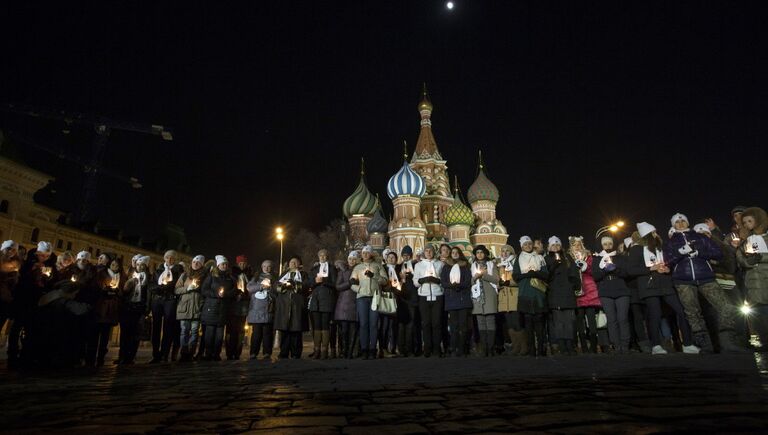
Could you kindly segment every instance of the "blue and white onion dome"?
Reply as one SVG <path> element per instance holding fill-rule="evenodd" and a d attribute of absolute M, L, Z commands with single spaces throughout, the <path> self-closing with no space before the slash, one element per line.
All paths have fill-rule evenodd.
<path fill-rule="evenodd" d="M 390 199 L 400 196 L 410 196 L 421 197 L 425 194 L 426 186 L 421 176 L 411 169 L 407 162 L 405 162 L 399 171 L 391 177 L 387 185 L 387 192 Z"/>

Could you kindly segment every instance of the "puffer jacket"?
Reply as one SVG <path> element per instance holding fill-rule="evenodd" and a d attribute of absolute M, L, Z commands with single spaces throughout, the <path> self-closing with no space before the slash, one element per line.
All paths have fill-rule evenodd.
<path fill-rule="evenodd" d="M 745 284 L 747 291 L 747 302 L 751 304 L 759 304 L 764 305 L 768 304 L 768 253 L 761 253 L 758 262 L 751 261 L 745 251 L 745 244 L 742 245 L 737 252 L 737 259 L 739 264 L 745 271 Z M 768 234 L 763 234 L 762 236 L 768 245 Z"/>
<path fill-rule="evenodd" d="M 555 258 L 555 253 L 550 252 L 545 258 L 549 275 L 547 297 L 549 308 L 562 310 L 569 309 L 573 309 L 577 308 L 575 292 L 581 286 L 578 271 L 572 259 L 564 257 L 568 254 L 560 253 L 561 257 L 559 261 Z"/>
<path fill-rule="evenodd" d="M 588 255 L 584 260 L 585 266 L 581 272 L 581 284 L 583 295 L 577 298 L 577 305 L 579 308 L 584 307 L 601 307 L 601 303 L 599 296 L 598 288 L 592 273 L 592 264 L 595 257 L 591 255 Z"/>
<path fill-rule="evenodd" d="M 336 289 L 338 293 L 338 297 L 335 308 L 334 319 L 338 321 L 357 321 L 356 308 L 356 301 L 357 295 L 351 288 L 350 278 L 352 273 L 352 269 L 346 267 L 337 273 Z"/>
<path fill-rule="evenodd" d="M 460 275 L 460 282 L 456 284 L 451 283 L 450 278 L 450 273 L 455 263 L 450 258 L 441 271 L 441 284 L 444 290 L 445 302 L 445 311 L 473 308 L 471 293 L 471 273 L 468 262 L 464 261 L 459 263 Z"/>
<path fill-rule="evenodd" d="M 228 305 L 233 300 L 236 290 L 236 285 L 235 280 L 230 273 L 225 273 L 221 272 L 216 277 L 212 272 L 205 280 L 201 289 L 201 294 L 205 299 L 203 305 L 201 316 L 202 323 L 206 325 L 223 325 L 227 324 Z M 223 289 L 223 295 L 219 295 L 219 289 Z"/>
<path fill-rule="evenodd" d="M 428 301 L 435 301 L 438 296 L 443 296 L 443 289 L 440 283 L 441 270 L 444 264 L 444 263 L 436 259 L 430 260 L 425 259 L 418 262 L 414 268 L 414 275 L 413 280 L 414 284 L 418 289 L 417 293 L 419 297 L 426 297 Z M 429 264 L 431 262 L 435 273 L 434 277 L 429 276 L 430 269 Z M 432 278 L 436 278 L 436 282 L 431 282 Z"/>
<path fill-rule="evenodd" d="M 681 232 L 674 232 L 669 242 L 664 245 L 664 257 L 667 264 L 672 270 L 672 278 L 676 284 L 686 284 L 699 285 L 715 281 L 715 273 L 708 260 L 720 261 L 722 257 L 722 252 L 718 246 L 707 237 L 689 230 Z M 689 242 L 695 252 L 694 256 L 687 254 L 682 254 L 678 251 Z"/>
<path fill-rule="evenodd" d="M 388 282 L 388 277 L 386 272 L 381 264 L 373 260 L 369 262 L 364 262 L 356 265 L 352 271 L 350 279 L 354 280 L 358 283 L 352 285 L 352 290 L 357 294 L 357 298 L 366 297 L 373 297 L 374 293 L 381 290 Z M 373 273 L 373 277 L 368 277 L 365 273 L 367 269 Z"/>
<path fill-rule="evenodd" d="M 616 267 L 613 271 L 608 271 L 600 268 L 600 265 L 602 257 L 598 253 L 593 260 L 592 273 L 598 286 L 598 290 L 600 297 L 613 298 L 625 297 L 630 297 L 630 290 L 626 284 L 625 279 L 628 276 L 626 267 L 628 258 L 626 256 L 618 255 L 612 256 L 611 259 Z"/>
<path fill-rule="evenodd" d="M 276 294 L 276 278 L 273 274 L 262 272 L 249 281 L 247 285 L 247 290 L 250 296 L 250 303 L 246 321 L 250 324 L 261 324 L 272 323 L 274 320 L 274 305 Z M 265 286 L 265 280 L 269 280 L 269 285 Z"/>
<path fill-rule="evenodd" d="M 315 282 L 320 270 L 320 264 L 314 265 L 309 274 L 310 278 L 310 286 L 311 292 L 310 296 L 309 309 L 312 312 L 319 312 L 330 313 L 334 312 L 336 300 L 335 290 L 336 280 L 336 269 L 332 262 L 328 262 L 328 272 L 326 277 L 323 277 L 321 283 Z"/>
<path fill-rule="evenodd" d="M 180 297 L 177 304 L 176 315 L 177 320 L 199 320 L 201 315 L 203 300 L 201 293 L 201 287 L 207 276 L 203 268 L 198 274 L 194 271 L 188 273 L 184 272 L 176 283 L 175 294 Z"/>

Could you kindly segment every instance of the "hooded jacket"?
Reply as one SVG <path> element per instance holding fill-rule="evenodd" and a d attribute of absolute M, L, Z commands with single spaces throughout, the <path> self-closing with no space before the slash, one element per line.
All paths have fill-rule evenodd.
<path fill-rule="evenodd" d="M 707 237 L 689 229 L 681 232 L 674 232 L 668 243 L 664 247 L 664 259 L 672 270 L 672 278 L 676 284 L 683 284 L 700 285 L 715 281 L 715 274 L 708 260 L 720 261 L 722 257 L 722 252 L 718 246 Z M 689 243 L 693 252 L 683 255 L 679 250 Z"/>

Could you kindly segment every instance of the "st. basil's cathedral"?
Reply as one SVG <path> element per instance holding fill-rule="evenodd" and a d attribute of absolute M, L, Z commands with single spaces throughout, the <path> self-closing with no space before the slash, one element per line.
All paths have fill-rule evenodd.
<path fill-rule="evenodd" d="M 468 207 L 463 201 L 456 182 L 452 193 L 448 174 L 447 163 L 439 151 L 433 134 L 431 116 L 434 107 L 428 97 L 425 86 L 418 107 L 420 118 L 420 131 L 415 150 L 409 163 L 405 153 L 403 165 L 387 182 L 387 193 L 393 204 L 394 214 L 388 223 L 384 216 L 378 196 L 371 193 L 366 184 L 363 166 L 358 186 L 343 204 L 343 212 L 348 222 L 347 232 L 350 247 L 358 247 L 367 244 L 379 252 L 388 247 L 399 254 L 405 245 L 411 246 L 415 252 L 422 250 L 427 243 L 437 246 L 443 243 L 461 248 L 466 255 L 470 254 L 473 246 L 484 244 L 494 257 L 499 255 L 508 238 L 507 230 L 496 216 L 496 208 L 499 198 L 499 191 L 486 175 L 481 154 L 476 178 L 467 191 Z"/>

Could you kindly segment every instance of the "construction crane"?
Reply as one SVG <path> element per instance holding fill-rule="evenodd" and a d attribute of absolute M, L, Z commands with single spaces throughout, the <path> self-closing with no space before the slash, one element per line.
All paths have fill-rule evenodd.
<path fill-rule="evenodd" d="M 83 190 L 83 195 L 78 217 L 80 222 L 86 222 L 92 219 L 95 207 L 99 172 L 121 179 L 125 178 L 103 168 L 102 164 L 107 142 L 112 131 L 119 130 L 159 136 L 164 140 L 169 141 L 173 140 L 172 130 L 162 125 L 136 123 L 117 120 L 102 116 L 78 112 L 71 112 L 37 108 L 27 105 L 20 105 L 5 103 L 0 106 L 0 111 L 37 118 L 41 118 L 61 121 L 65 124 L 62 133 L 69 134 L 72 124 L 84 125 L 94 129 L 95 134 L 93 139 L 91 157 L 86 161 L 69 155 L 65 159 L 73 162 L 82 165 L 87 175 Z M 39 145 L 35 145 L 35 141 L 23 140 L 27 143 L 64 158 L 49 147 Z M 127 181 L 135 188 L 140 188 L 141 184 L 136 178 L 128 177 Z"/>

